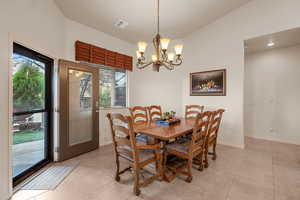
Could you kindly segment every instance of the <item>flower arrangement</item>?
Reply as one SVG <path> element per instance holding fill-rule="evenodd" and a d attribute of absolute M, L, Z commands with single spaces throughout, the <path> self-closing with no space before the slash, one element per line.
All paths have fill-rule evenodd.
<path fill-rule="evenodd" d="M 172 110 L 169 112 L 164 112 L 163 114 L 163 118 L 162 116 L 163 120 L 165 120 L 175 119 L 176 112 Z"/>

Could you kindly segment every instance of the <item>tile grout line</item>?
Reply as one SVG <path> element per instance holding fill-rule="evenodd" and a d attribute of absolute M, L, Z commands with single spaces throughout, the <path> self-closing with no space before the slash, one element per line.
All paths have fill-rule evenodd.
<path fill-rule="evenodd" d="M 273 147 L 272 150 L 272 172 L 273 186 L 273 200 L 275 200 L 275 193 L 276 191 L 275 180 L 274 165 L 274 156 Z M 273 146 L 272 143 L 271 145 Z"/>
<path fill-rule="evenodd" d="M 236 177 L 236 176 L 235 174 L 231 181 L 229 190 L 228 191 L 225 197 L 225 200 L 228 200 L 229 196 L 229 194 L 233 186 L 234 181 Z"/>

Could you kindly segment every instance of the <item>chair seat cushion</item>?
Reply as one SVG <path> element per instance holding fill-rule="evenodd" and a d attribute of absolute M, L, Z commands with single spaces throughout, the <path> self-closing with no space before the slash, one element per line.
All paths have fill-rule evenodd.
<path fill-rule="evenodd" d="M 129 146 L 119 146 L 117 149 L 119 153 L 120 156 L 132 162 L 134 161 L 133 156 L 133 152 L 131 147 Z M 153 150 L 137 150 L 139 158 L 139 162 L 143 162 L 150 159 L 155 157 Z"/>
<path fill-rule="evenodd" d="M 136 137 L 136 140 L 139 142 L 143 142 L 147 144 L 149 142 L 150 138 L 147 136 L 142 134 L 138 134 Z"/>
<path fill-rule="evenodd" d="M 190 144 L 191 141 L 189 140 L 183 140 L 185 139 L 169 144 L 166 145 L 166 149 L 169 150 L 176 151 L 181 153 L 188 154 L 188 152 Z"/>

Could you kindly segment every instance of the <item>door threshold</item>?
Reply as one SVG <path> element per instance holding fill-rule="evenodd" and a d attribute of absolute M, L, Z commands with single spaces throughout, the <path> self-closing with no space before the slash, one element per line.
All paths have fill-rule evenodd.
<path fill-rule="evenodd" d="M 28 177 L 17 185 L 13 187 L 13 195 L 19 191 L 22 190 L 23 186 L 25 186 L 27 184 L 42 173 L 52 166 L 54 162 L 51 162 L 47 164 L 43 167 Z"/>

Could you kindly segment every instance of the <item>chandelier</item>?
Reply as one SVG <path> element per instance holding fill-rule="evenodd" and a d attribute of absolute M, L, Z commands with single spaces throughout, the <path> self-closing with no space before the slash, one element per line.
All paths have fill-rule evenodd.
<path fill-rule="evenodd" d="M 152 61 L 148 62 L 146 60 L 145 56 L 144 56 L 147 45 L 147 43 L 145 42 L 138 42 L 138 51 L 136 51 L 138 61 L 137 62 L 137 68 L 142 69 L 143 69 L 151 65 L 153 66 L 153 71 L 159 72 L 160 67 L 164 67 L 169 70 L 173 70 L 175 66 L 178 66 L 182 64 L 182 53 L 183 45 L 179 44 L 174 46 L 175 54 L 173 53 L 168 53 L 168 47 L 170 40 L 171 39 L 166 38 L 162 38 L 160 35 L 159 14 L 159 0 L 157 0 L 157 33 L 155 37 L 153 39 L 153 44 L 155 52 L 152 56 Z"/>

